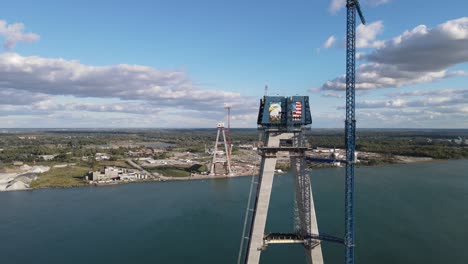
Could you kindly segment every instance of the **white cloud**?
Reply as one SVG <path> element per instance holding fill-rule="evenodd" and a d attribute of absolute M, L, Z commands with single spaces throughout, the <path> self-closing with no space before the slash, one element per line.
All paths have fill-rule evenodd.
<path fill-rule="evenodd" d="M 362 64 L 356 68 L 356 89 L 369 90 L 369 89 L 386 88 L 392 87 L 397 88 L 404 86 L 421 83 L 433 82 L 457 76 L 468 76 L 468 73 L 463 71 L 451 71 L 445 70 L 430 72 L 432 71 L 424 72 L 409 72 L 400 70 L 397 66 L 384 64 L 372 63 Z M 346 87 L 346 76 L 343 75 L 332 80 L 328 81 L 322 85 L 322 90 L 344 90 Z"/>
<path fill-rule="evenodd" d="M 162 109 L 146 103 L 108 103 L 104 104 L 90 103 L 81 103 L 77 102 L 67 103 L 59 103 L 54 100 L 49 99 L 30 104 L 16 105 L 6 103 L 0 104 L 0 115 L 32 115 L 30 114 L 39 115 L 50 114 L 63 111 L 80 112 L 95 112 L 110 113 L 114 112 L 119 113 L 140 114 L 142 115 L 159 113 Z"/>
<path fill-rule="evenodd" d="M 61 127 L 105 126 L 124 127 L 133 126 L 137 122 L 137 127 L 210 127 L 225 118 L 224 102 L 232 105 L 233 122 L 233 126 L 240 124 L 253 126 L 258 109 L 258 98 L 242 96 L 238 93 L 216 90 L 206 90 L 195 86 L 187 73 L 180 71 L 160 70 L 145 66 L 124 64 L 105 66 L 86 65 L 74 60 L 54 59 L 32 56 L 27 57 L 12 53 L 2 53 L 0 57 L 0 119 L 11 127 L 30 127 L 20 121 L 29 118 L 34 121 L 36 127 L 56 126 Z M 18 120 L 12 123 L 7 117 Z M 100 124 L 106 119 L 107 124 Z M 79 118 L 89 119 L 79 121 Z"/>
<path fill-rule="evenodd" d="M 427 95 L 434 96 L 444 96 L 457 94 L 456 95 L 464 94 L 468 93 L 468 90 L 464 89 L 456 89 L 450 88 L 448 89 L 428 90 L 417 90 L 402 92 L 394 93 L 390 93 L 386 95 L 389 97 L 406 97 L 423 96 Z"/>
<path fill-rule="evenodd" d="M 336 41 L 336 37 L 333 35 L 331 35 L 325 42 L 323 45 L 323 48 L 327 49 L 331 47 Z"/>
<path fill-rule="evenodd" d="M 359 48 L 379 48 L 384 46 L 384 41 L 375 40 L 377 36 L 378 35 L 382 33 L 384 28 L 383 21 L 380 20 L 366 25 L 360 24 L 356 29 L 356 47 Z"/>
<path fill-rule="evenodd" d="M 320 93 L 320 88 L 314 87 L 311 88 L 310 89 L 309 87 L 308 92 L 313 93 Z"/>
<path fill-rule="evenodd" d="M 395 99 L 397 100 L 367 100 L 361 101 L 356 103 L 356 108 L 401 108 L 407 106 L 407 102 L 405 100 L 399 99 Z"/>
<path fill-rule="evenodd" d="M 468 106 L 468 89 L 442 89 L 444 90 L 437 91 L 417 90 L 409 92 L 398 93 L 387 95 L 396 98 L 389 100 L 367 100 L 356 102 L 356 108 L 409 108 L 407 107 L 416 108 L 429 108 L 434 109 L 431 107 L 452 107 L 456 105 L 463 105 Z M 415 99 L 407 99 L 410 97 L 419 97 Z"/>
<path fill-rule="evenodd" d="M 4 37 L 5 39 L 3 46 L 4 46 L 4 49 L 9 50 L 13 49 L 19 41 L 20 42 L 31 43 L 39 40 L 40 36 L 34 33 L 24 33 L 24 24 L 20 23 L 9 24 L 4 20 L 0 20 L 0 35 Z"/>
<path fill-rule="evenodd" d="M 366 0 L 363 2 L 368 3 L 372 6 L 377 6 L 385 4 L 390 2 L 390 0 Z"/>
<path fill-rule="evenodd" d="M 331 0 L 330 7 L 329 5 L 329 10 L 332 14 L 336 14 L 339 10 L 345 7 L 346 0 Z"/>
<path fill-rule="evenodd" d="M 358 121 L 361 127 L 375 127 L 375 124 L 382 124 L 378 127 L 427 127 L 462 128 L 468 126 L 468 120 L 466 116 L 468 112 L 468 89 L 442 89 L 440 90 L 417 90 L 405 92 L 386 94 L 392 99 L 380 100 L 363 100 L 356 103 Z M 344 110 L 343 105 L 336 109 Z"/>
<path fill-rule="evenodd" d="M 427 109 L 404 108 L 390 109 L 358 109 L 357 114 L 358 123 L 360 127 L 376 127 L 375 124 L 379 124 L 379 127 L 394 128 L 398 127 L 403 128 L 468 128 L 468 120 L 466 116 L 468 109 L 457 106 L 455 107 L 442 107 Z"/>
<path fill-rule="evenodd" d="M 397 66 L 401 70 L 414 72 L 421 71 L 439 71 L 454 65 L 468 61 L 468 16 L 443 23 L 432 29 L 424 25 L 419 25 L 410 31 L 406 31 L 402 34 L 390 40 L 385 41 L 385 47 L 374 51 L 374 52 L 364 57 L 367 61 L 383 64 L 389 64 Z"/>
<path fill-rule="evenodd" d="M 324 97 L 342 98 L 344 98 L 344 94 L 342 91 L 341 93 L 337 92 L 325 92 L 321 95 Z"/>
<path fill-rule="evenodd" d="M 359 55 L 359 58 L 369 61 L 357 67 L 356 72 L 356 89 L 368 89 L 401 87 L 413 84 L 433 82 L 457 76 L 468 76 L 468 72 L 463 70 L 454 71 L 450 71 L 449 67 L 466 62 L 468 62 L 468 17 L 448 21 L 432 29 L 430 29 L 425 26 L 419 26 L 396 37 L 390 40 L 385 41 L 383 46 L 378 48 L 368 55 Z M 345 89 L 345 76 L 343 75 L 321 85 L 323 90 L 338 90 Z M 377 25 L 368 36 L 370 36 L 379 31 Z"/>
<path fill-rule="evenodd" d="M 196 87 L 185 72 L 179 71 L 160 70 L 144 66 L 123 64 L 107 66 L 95 66 L 82 64 L 78 61 L 59 59 L 52 59 L 35 56 L 26 57 L 13 53 L 2 53 L 0 57 L 0 89 L 11 89 L 51 95 L 67 95 L 77 97 L 110 98 L 117 98 L 121 100 L 141 100 L 149 102 L 159 107 L 169 107 L 200 110 L 215 109 L 222 109 L 224 103 L 230 103 L 234 106 L 243 105 L 251 99 L 243 97 L 238 93 L 229 92 L 218 90 L 205 90 Z"/>
<path fill-rule="evenodd" d="M 45 100 L 49 98 L 49 96 L 44 94 L 25 92 L 27 91 L 19 91 L 14 89 L 2 88 L 4 89 L 0 89 L 0 105 L 4 104 L 21 105 L 25 105 Z"/>

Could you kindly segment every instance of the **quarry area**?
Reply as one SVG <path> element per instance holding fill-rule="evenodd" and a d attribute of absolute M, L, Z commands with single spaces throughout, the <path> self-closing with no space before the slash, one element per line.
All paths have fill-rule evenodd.
<path fill-rule="evenodd" d="M 8 169 L 6 173 L 0 173 L 0 191 L 5 191 L 24 190 L 29 189 L 32 181 L 37 179 L 39 174 L 49 171 L 51 167 L 45 166 L 35 166 L 23 165 L 15 169 Z"/>

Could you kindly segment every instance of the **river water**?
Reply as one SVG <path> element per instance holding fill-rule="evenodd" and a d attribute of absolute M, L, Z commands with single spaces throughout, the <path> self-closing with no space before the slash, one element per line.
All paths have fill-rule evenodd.
<path fill-rule="evenodd" d="M 132 184 L 103 187 L 88 187 L 65 189 L 50 189 L 0 193 L 0 263 L 184 263 L 236 263 L 245 208 L 250 182 L 250 176 L 229 179 Z M 468 233 L 468 160 L 356 168 L 356 263 L 468 263 L 467 237 Z M 313 170 L 311 175 L 320 231 L 342 237 L 343 232 L 344 174 L 343 168 Z M 290 232 L 293 228 L 292 208 L 293 190 L 293 177 L 285 173 L 275 178 L 267 232 Z M 262 263 L 304 263 L 305 258 L 301 247 L 297 245 L 271 245 L 262 255 Z M 344 254 L 343 245 L 323 243 L 325 263 L 342 263 Z"/>

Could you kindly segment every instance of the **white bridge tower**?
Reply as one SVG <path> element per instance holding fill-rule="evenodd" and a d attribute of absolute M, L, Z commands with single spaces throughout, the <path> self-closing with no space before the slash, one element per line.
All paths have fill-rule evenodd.
<path fill-rule="evenodd" d="M 262 158 L 258 179 L 252 178 L 251 192 L 249 196 L 239 254 L 238 263 L 256 264 L 260 262 L 261 253 L 271 244 L 281 244 L 292 243 L 300 245 L 305 249 L 306 256 L 308 263 L 323 264 L 321 245 L 323 238 L 319 233 L 314 204 L 310 179 L 306 166 L 306 138 L 304 132 L 312 122 L 310 113 L 309 100 L 308 96 L 294 96 L 290 97 L 272 96 L 264 96 L 260 103 L 260 109 L 257 123 L 260 130 L 264 131 L 263 147 L 258 149 Z M 295 224 L 291 233 L 277 233 L 266 230 L 266 225 L 275 169 L 278 156 L 289 155 L 291 168 L 295 182 L 294 210 L 289 213 L 295 217 Z"/>
<path fill-rule="evenodd" d="M 216 175 L 216 164 L 222 164 L 224 168 L 224 171 L 225 175 L 232 175 L 232 173 L 230 163 L 230 146 L 228 146 L 229 142 L 226 138 L 225 128 L 224 123 L 221 122 L 217 124 L 217 135 L 215 145 L 213 149 L 213 157 L 210 170 L 210 175 Z M 224 145 L 224 151 L 219 149 L 218 148 L 219 143 L 220 144 Z M 223 142 L 220 142 L 220 134 L 222 134 L 223 140 Z"/>

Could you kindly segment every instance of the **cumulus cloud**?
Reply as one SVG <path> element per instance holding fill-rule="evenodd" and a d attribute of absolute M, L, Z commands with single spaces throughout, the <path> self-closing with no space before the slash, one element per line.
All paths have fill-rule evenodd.
<path fill-rule="evenodd" d="M 88 103 L 58 103 L 55 101 L 50 99 L 32 103 L 33 104 L 16 105 L 5 103 L 0 105 L 0 111 L 1 115 L 38 115 L 51 114 L 60 111 L 70 111 L 75 112 L 77 111 L 109 113 L 115 112 L 116 113 L 143 114 L 156 114 L 160 112 L 160 108 L 148 104 L 140 103 L 108 103 L 104 104 Z"/>
<path fill-rule="evenodd" d="M 223 103 L 230 103 L 234 106 L 245 104 L 247 98 L 241 97 L 239 93 L 228 92 L 219 90 L 206 90 L 195 87 L 191 80 L 185 72 L 179 71 L 160 70 L 144 66 L 123 64 L 107 66 L 95 66 L 82 64 L 78 61 L 70 60 L 45 58 L 36 56 L 23 56 L 13 53 L 2 53 L 0 57 L 0 89 L 11 89 L 51 95 L 66 95 L 78 97 L 111 98 L 118 98 L 122 100 L 144 100 L 160 107 L 172 107 L 190 109 L 222 109 Z"/>
<path fill-rule="evenodd" d="M 415 84 L 433 82 L 447 78 L 458 76 L 468 76 L 468 72 L 462 70 L 454 71 L 450 71 L 449 67 L 466 62 L 468 62 L 468 17 L 448 21 L 432 29 L 423 26 L 419 26 L 396 37 L 383 43 L 382 47 L 378 48 L 368 55 L 362 54 L 358 57 L 368 61 L 356 68 L 356 89 L 369 89 L 399 87 Z M 328 90 L 340 90 L 345 89 L 345 74 L 323 84 L 321 89 Z M 372 32 L 379 32 L 377 25 Z"/>
<path fill-rule="evenodd" d="M 400 97 L 404 97 L 425 96 L 446 96 L 450 95 L 451 96 L 457 95 L 467 96 L 468 92 L 468 89 L 458 89 L 448 88 L 448 89 L 426 90 L 416 90 L 403 92 L 391 93 L 387 94 L 387 97 L 393 97 L 391 98 Z"/>
<path fill-rule="evenodd" d="M 452 107 L 456 105 L 463 105 L 468 106 L 468 89 L 445 89 L 440 91 L 435 91 L 417 90 L 409 92 L 397 94 L 394 94 L 395 99 L 387 100 L 367 100 L 356 102 L 356 108 L 409 108 L 407 107 L 416 108 L 435 107 Z M 398 97 L 407 97 L 409 96 L 417 96 L 417 99 L 403 99 Z"/>
<path fill-rule="evenodd" d="M 119 103 L 105 104 L 83 103 L 73 103 L 69 104 L 63 105 L 63 108 L 70 111 L 80 111 L 103 112 L 119 112 L 139 114 L 154 114 L 159 113 L 162 109 L 147 103 Z"/>
<path fill-rule="evenodd" d="M 384 28 L 383 21 L 380 20 L 366 25 L 360 24 L 356 29 L 356 47 L 359 48 L 379 48 L 384 46 L 384 41 L 375 40 L 377 36 L 378 35 L 382 33 Z"/>
<path fill-rule="evenodd" d="M 4 104 L 19 105 L 25 105 L 41 101 L 46 100 L 50 97 L 48 95 L 44 94 L 35 93 L 31 93 L 26 91 L 21 91 L 5 88 L 7 89 L 1 89 L 0 92 L 0 105 Z"/>
<path fill-rule="evenodd" d="M 3 46 L 5 50 L 10 50 L 14 48 L 18 42 L 32 43 L 40 39 L 40 35 L 33 33 L 24 33 L 24 24 L 18 23 L 9 24 L 4 20 L 0 20 L 0 35 L 4 37 L 5 39 Z"/>
<path fill-rule="evenodd" d="M 367 100 L 361 100 L 356 103 L 357 113 L 358 119 L 363 121 L 360 126 L 368 126 L 375 127 L 375 124 L 381 124 L 385 127 L 434 127 L 457 128 L 466 127 L 468 123 L 466 116 L 468 112 L 468 89 L 443 89 L 439 90 L 416 90 L 398 93 L 386 94 L 391 99 Z M 343 111 L 343 105 L 336 108 Z"/>
<path fill-rule="evenodd" d="M 206 90 L 195 86 L 187 73 L 180 71 L 160 70 L 145 66 L 124 64 L 105 66 L 86 65 L 74 60 L 54 59 L 33 56 L 27 57 L 12 53 L 2 53 L 0 57 L 0 119 L 15 127 L 21 126 L 29 127 L 18 120 L 15 124 L 2 117 L 22 115 L 21 120 L 25 120 L 28 116 L 44 126 L 52 126 L 67 127 L 70 122 L 76 122 L 75 127 L 93 125 L 101 128 L 101 120 L 107 120 L 105 126 L 134 126 L 136 121 L 139 127 L 205 127 L 224 120 L 226 113 L 223 107 L 225 102 L 233 106 L 232 113 L 236 117 L 232 125 L 241 124 L 245 126 L 255 124 L 255 118 L 250 117 L 258 111 L 258 98 L 243 96 L 237 93 L 218 90 Z M 79 118 L 89 119 L 85 121 L 78 122 Z"/>
<path fill-rule="evenodd" d="M 468 76 L 468 73 L 464 71 L 448 71 L 448 70 L 421 72 L 412 72 L 401 70 L 396 66 L 387 64 L 369 63 L 367 64 L 362 64 L 356 68 L 356 89 L 370 89 L 383 88 L 396 87 L 396 88 L 413 84 L 433 82 L 457 76 Z M 332 80 L 328 81 L 322 85 L 322 90 L 344 90 L 346 87 L 346 78 L 345 74 Z"/>
<path fill-rule="evenodd" d="M 468 112 L 468 107 L 455 106 L 453 107 L 440 107 L 428 109 L 403 108 L 391 109 L 382 109 L 378 110 L 372 109 L 361 109 L 357 111 L 357 118 L 361 127 L 375 127 L 375 123 L 381 124 L 378 126 L 392 128 L 398 127 L 405 128 L 441 128 L 462 128 L 468 126 L 468 119 L 465 117 Z"/>
<path fill-rule="evenodd" d="M 323 45 L 323 48 L 327 49 L 333 46 L 333 45 L 336 41 L 336 37 L 333 35 L 331 36 L 327 39 Z"/>
<path fill-rule="evenodd" d="M 383 64 L 389 64 L 397 66 L 399 69 L 412 72 L 425 71 L 439 71 L 451 66 L 468 61 L 468 16 L 443 23 L 432 29 L 424 25 L 419 25 L 410 31 L 406 31 L 402 34 L 390 40 L 385 41 L 384 48 L 378 49 L 372 53 L 364 57 L 367 61 Z"/>

